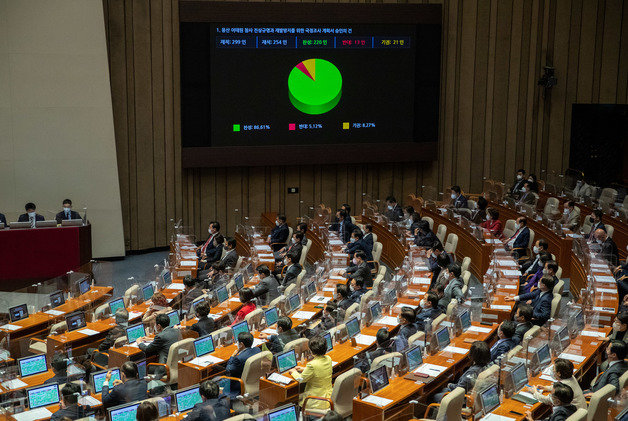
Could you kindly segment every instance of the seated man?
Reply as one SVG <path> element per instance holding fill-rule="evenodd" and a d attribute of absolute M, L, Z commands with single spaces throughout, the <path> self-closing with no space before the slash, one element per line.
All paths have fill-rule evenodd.
<path fill-rule="evenodd" d="M 182 310 L 189 313 L 192 302 L 198 298 L 203 295 L 203 291 L 202 284 L 198 279 L 195 279 L 188 275 L 184 277 L 183 282 L 184 286 L 182 304 Z"/>
<path fill-rule="evenodd" d="M 202 244 L 197 250 L 197 256 L 202 260 L 206 260 L 208 253 L 212 252 L 213 248 L 216 246 L 214 240 L 220 233 L 220 226 L 219 222 L 215 221 L 211 221 L 209 224 L 208 231 L 209 236 L 205 243 Z"/>
<path fill-rule="evenodd" d="M 36 213 L 36 207 L 34 203 L 30 202 L 25 205 L 26 213 L 19 215 L 18 222 L 30 222 L 32 227 L 34 228 L 36 224 L 36 221 L 43 221 L 45 220 L 44 216 Z"/>
<path fill-rule="evenodd" d="M 558 270 L 558 266 L 557 263 L 551 260 L 551 255 L 545 252 L 541 255 L 540 259 L 541 267 L 534 275 L 528 275 L 523 283 L 519 291 L 521 295 L 522 294 L 530 292 L 538 287 L 538 283 L 541 278 L 545 276 L 549 276 L 553 278 L 556 284 L 558 282 L 558 278 L 555 276 Z"/>
<path fill-rule="evenodd" d="M 468 393 L 473 390 L 478 375 L 489 367 L 491 360 L 491 354 L 488 345 L 483 341 L 476 341 L 473 342 L 469 351 L 469 358 L 471 361 L 471 366 L 464 372 L 456 383 L 450 383 L 442 390 L 434 396 L 434 401 L 438 403 L 441 402 L 446 393 L 453 391 L 458 387 L 461 387 L 465 389 L 465 393 Z"/>
<path fill-rule="evenodd" d="M 441 284 L 445 283 L 444 279 L 447 275 L 447 271 L 445 270 L 452 262 L 448 255 L 441 253 L 436 259 L 436 264 L 439 268 L 433 272 L 431 279 L 430 285 L 430 289 L 434 289 L 440 282 Z"/>
<path fill-rule="evenodd" d="M 44 384 L 54 383 L 58 383 L 60 385 L 67 383 L 68 379 L 67 367 L 68 365 L 65 355 L 59 354 L 55 354 L 50 364 L 52 369 L 54 373 L 53 377 L 45 381 L 44 380 Z"/>
<path fill-rule="evenodd" d="M 277 335 L 270 335 L 263 333 L 259 334 L 262 339 L 268 339 L 267 347 L 273 354 L 277 354 L 283 352 L 285 345 L 290 342 L 299 339 L 300 335 L 292 328 L 292 321 L 289 317 L 283 316 L 278 318 L 277 323 Z"/>
<path fill-rule="evenodd" d="M 416 320 L 416 315 L 413 309 L 408 307 L 403 307 L 401 312 L 398 318 L 398 321 L 401 326 L 397 335 L 394 340 L 394 345 L 395 351 L 399 352 L 407 348 L 409 344 L 409 338 L 417 332 L 417 329 L 415 324 Z"/>
<path fill-rule="evenodd" d="M 147 337 L 138 338 L 138 345 L 140 350 L 144 351 L 147 356 L 158 355 L 158 363 L 165 364 L 167 360 L 168 354 L 171 346 L 179 340 L 179 331 L 170 326 L 170 318 L 165 314 L 160 314 L 156 317 L 155 324 L 155 330 L 157 333 L 153 341 L 147 344 L 150 339 Z"/>
<path fill-rule="evenodd" d="M 456 209 L 468 209 L 468 202 L 467 198 L 463 195 L 460 187 L 454 184 L 450 189 L 451 192 L 450 197 L 451 197 L 450 206 Z"/>
<path fill-rule="evenodd" d="M 441 242 L 438 238 L 430 228 L 429 222 L 425 220 L 421 220 L 415 232 L 414 244 L 419 247 L 428 248 L 432 248 L 435 244 L 439 244 Z"/>
<path fill-rule="evenodd" d="M 350 289 L 351 293 L 349 299 L 355 303 L 361 303 L 361 297 L 368 291 L 364 287 L 364 282 L 361 277 L 358 277 L 350 279 L 349 284 Z"/>
<path fill-rule="evenodd" d="M 287 224 L 285 215 L 277 215 L 275 223 L 276 225 L 271 231 L 270 235 L 268 237 L 268 241 L 273 251 L 277 251 L 286 246 L 288 241 L 289 233 L 289 229 Z"/>
<path fill-rule="evenodd" d="M 80 219 L 81 218 L 78 212 L 72 210 L 72 201 L 69 199 L 65 199 L 62 203 L 63 207 L 63 211 L 57 213 L 55 217 L 57 224 L 61 224 L 63 220 Z"/>
<path fill-rule="evenodd" d="M 356 368 L 358 368 L 364 373 L 368 373 L 372 364 L 373 360 L 379 357 L 392 352 L 393 350 L 392 343 L 389 331 L 385 328 L 380 328 L 376 334 L 376 342 L 377 346 L 375 350 L 365 352 L 364 358 L 361 358 L 356 364 Z"/>
<path fill-rule="evenodd" d="M 534 205 L 536 202 L 536 196 L 533 191 L 533 187 L 532 182 L 526 181 L 521 191 L 521 195 L 516 203 L 519 204 Z"/>
<path fill-rule="evenodd" d="M 443 294 L 438 303 L 440 307 L 446 310 L 452 299 L 456 299 L 460 303 L 464 300 L 464 296 L 462 289 L 464 286 L 464 282 L 461 278 L 461 266 L 456 263 L 452 263 L 447 267 L 447 271 L 444 275 L 443 281 L 444 289 Z"/>
<path fill-rule="evenodd" d="M 364 227 L 364 233 L 363 240 L 366 245 L 367 249 L 373 250 L 374 242 L 373 231 L 372 233 L 373 228 L 371 224 L 365 224 Z"/>
<path fill-rule="evenodd" d="M 293 235 L 291 240 L 288 245 L 277 252 L 274 253 L 275 261 L 281 261 L 289 252 L 297 256 L 297 260 L 300 260 L 303 249 L 303 245 L 302 243 L 303 237 L 303 233 L 295 231 Z"/>
<path fill-rule="evenodd" d="M 524 178 L 526 173 L 524 169 L 519 169 L 517 171 L 515 180 L 512 185 L 508 192 L 510 196 L 517 196 L 521 191 L 526 180 Z"/>
<path fill-rule="evenodd" d="M 229 281 L 229 277 L 226 273 L 226 268 L 222 263 L 218 262 L 214 262 L 211 266 L 209 270 L 203 276 L 199 275 L 199 278 L 203 280 L 203 288 L 208 290 L 213 291 L 228 283 Z"/>
<path fill-rule="evenodd" d="M 108 408 L 131 402 L 148 398 L 148 385 L 147 381 L 143 379 L 139 379 L 139 374 L 137 364 L 131 361 L 124 362 L 120 369 L 121 380 L 114 380 L 112 385 L 111 383 L 112 372 L 108 370 L 102 389 L 102 400 L 104 408 Z"/>
<path fill-rule="evenodd" d="M 262 264 L 257 267 L 256 270 L 259 276 L 260 282 L 254 287 L 253 292 L 254 296 L 259 299 L 264 306 L 280 296 L 279 289 L 279 283 L 275 277 L 271 273 L 267 265 Z"/>
<path fill-rule="evenodd" d="M 200 386 L 199 390 L 202 400 L 202 402 L 195 404 L 192 410 L 185 418 L 186 421 L 202 421 L 206 420 L 217 421 L 222 421 L 230 417 L 230 406 L 229 399 L 225 396 L 220 394 L 220 389 L 217 383 L 210 380 L 205 380 Z"/>
<path fill-rule="evenodd" d="M 428 250 L 427 255 L 429 268 L 432 273 L 432 285 L 438 277 L 443 267 L 447 267 L 451 263 L 451 259 L 449 255 L 445 252 L 442 244 L 439 242 L 434 244 L 432 248 Z"/>
<path fill-rule="evenodd" d="M 540 255 L 544 252 L 548 252 L 549 245 L 546 239 L 538 239 L 535 243 L 533 249 L 533 256 L 522 263 L 520 269 L 523 276 L 537 272 L 542 266 L 540 262 Z"/>
<path fill-rule="evenodd" d="M 625 342 L 618 340 L 611 340 L 607 346 L 605 351 L 608 363 L 608 368 L 597 376 L 593 381 L 589 390 L 585 390 L 584 393 L 585 398 L 590 398 L 593 393 L 599 390 L 603 387 L 609 384 L 614 386 L 616 393 L 620 392 L 619 379 L 628 369 L 628 362 L 624 361 L 627 355 L 627 346 Z"/>
<path fill-rule="evenodd" d="M 398 222 L 402 220 L 403 216 L 403 211 L 397 202 L 394 196 L 389 196 L 386 198 L 387 208 L 384 214 L 390 222 Z"/>
<path fill-rule="evenodd" d="M 507 320 L 502 322 L 498 329 L 498 340 L 491 348 L 491 361 L 494 362 L 500 357 L 516 346 L 515 342 L 512 338 L 515 332 L 515 323 L 509 320 Z"/>
<path fill-rule="evenodd" d="M 565 202 L 563 216 L 561 221 L 564 227 L 569 229 L 574 232 L 578 232 L 580 225 L 580 217 L 581 211 L 579 207 L 577 207 L 575 201 L 572 200 L 568 202 Z"/>
<path fill-rule="evenodd" d="M 237 265 L 239 257 L 236 248 L 236 240 L 232 237 L 228 237 L 225 241 L 224 249 L 226 252 L 220 261 L 227 269 L 234 269 Z"/>
<path fill-rule="evenodd" d="M 190 325 L 190 329 L 198 333 L 199 337 L 201 337 L 209 334 L 216 330 L 216 326 L 214 320 L 208 316 L 210 312 L 210 305 L 206 302 L 202 302 L 204 303 L 197 304 L 195 308 L 196 317 L 198 318 L 198 321 L 191 326 Z"/>
<path fill-rule="evenodd" d="M 104 352 L 108 351 L 114 344 L 117 339 L 121 337 L 126 336 L 126 329 L 128 326 L 129 312 L 124 308 L 118 308 L 115 313 L 114 316 L 116 324 L 108 333 L 105 339 L 99 344 L 98 349 L 99 351 Z"/>
<path fill-rule="evenodd" d="M 619 263 L 619 253 L 618 248 L 614 241 L 607 235 L 606 231 L 601 229 L 597 229 L 594 234 L 596 239 L 597 243 L 601 244 L 601 251 L 599 252 L 599 256 L 607 261 L 611 265 L 616 267 Z"/>
<path fill-rule="evenodd" d="M 199 263 L 199 268 L 202 268 L 204 270 L 208 270 L 212 264 L 220 261 L 222 257 L 223 248 L 225 239 L 221 234 L 218 233 L 212 237 L 212 248 L 207 248 Z M 198 277 L 202 277 L 200 273 Z"/>
<path fill-rule="evenodd" d="M 555 285 L 554 279 L 550 277 L 543 277 L 540 281 L 537 289 L 529 293 L 513 297 L 509 296 L 505 297 L 505 301 L 510 301 L 525 302 L 533 307 L 533 315 L 531 320 L 533 324 L 541 326 L 545 324 L 549 319 L 551 314 L 551 304 L 553 297 L 553 289 Z"/>
<path fill-rule="evenodd" d="M 531 306 L 522 302 L 517 308 L 516 314 L 514 319 L 516 324 L 515 328 L 515 332 L 512 338 L 516 345 L 521 343 L 526 332 L 534 326 L 531 321 L 533 316 L 533 310 Z"/>
<path fill-rule="evenodd" d="M 245 363 L 251 357 L 261 352 L 260 347 L 252 347 L 254 340 L 254 338 L 252 334 L 248 332 L 242 332 L 238 334 L 237 343 L 237 348 L 227 362 L 226 371 L 226 375 L 229 377 L 241 378 Z"/>
<path fill-rule="evenodd" d="M 304 248 L 307 244 L 307 235 L 308 227 L 307 223 L 303 222 L 302 222 L 298 224 L 296 228 L 296 232 L 301 232 L 303 235 L 302 241 L 302 245 Z"/>
<path fill-rule="evenodd" d="M 338 308 L 346 311 L 354 302 L 351 300 L 350 295 L 351 295 L 349 289 L 346 285 L 342 284 L 336 284 L 336 299 Z"/>
<path fill-rule="evenodd" d="M 79 397 L 81 394 L 81 388 L 78 384 L 72 383 L 66 383 L 61 390 L 62 399 L 60 403 L 60 408 L 57 412 L 53 413 L 50 419 L 52 421 L 60 421 L 66 418 L 73 420 L 82 418 L 88 415 L 89 408 L 87 407 L 79 406 L 78 401 Z"/>
<path fill-rule="evenodd" d="M 572 403 L 574 393 L 571 387 L 561 382 L 555 382 L 552 389 L 552 400 L 554 407 L 550 416 L 543 421 L 565 421 L 578 410 Z M 526 411 L 526 421 L 534 421 L 531 411 Z"/>
<path fill-rule="evenodd" d="M 429 290 L 426 295 L 420 302 L 420 312 L 416 316 L 416 322 L 415 324 L 418 331 L 425 331 L 425 326 L 426 320 L 432 321 L 442 314 L 442 312 L 438 306 L 439 299 L 435 292 Z"/>
<path fill-rule="evenodd" d="M 362 251 L 366 256 L 366 261 L 373 261 L 372 251 L 373 245 L 369 243 L 365 241 L 364 242 L 362 230 L 356 229 L 352 232 L 350 242 L 345 249 L 345 252 L 349 254 L 349 258 L 353 259 L 355 252 Z"/>
<path fill-rule="evenodd" d="M 527 225 L 527 217 L 519 217 L 515 224 L 515 234 L 511 237 L 505 242 L 505 246 L 508 251 L 512 251 L 513 256 L 516 259 L 520 259 L 526 256 L 526 252 L 527 250 L 530 237 L 530 231 Z"/>
<path fill-rule="evenodd" d="M 284 264 L 281 268 L 279 273 L 275 272 L 276 276 L 281 280 L 281 284 L 286 287 L 291 283 L 296 281 L 303 268 L 298 262 L 297 257 L 293 254 L 287 254 L 284 260 Z"/>
<path fill-rule="evenodd" d="M 352 261 L 353 265 L 347 268 L 343 276 L 345 276 L 350 279 L 354 279 L 361 278 L 366 286 L 367 287 L 372 287 L 373 283 L 373 279 L 371 271 L 366 259 L 367 259 L 366 254 L 362 251 L 357 251 L 354 256 Z"/>
<path fill-rule="evenodd" d="M 600 229 L 606 231 L 606 227 L 603 221 L 603 213 L 601 209 L 595 209 L 589 217 L 589 221 L 591 225 L 590 231 L 587 237 L 588 240 L 593 241 L 595 240 L 595 230 Z"/>
<path fill-rule="evenodd" d="M 352 232 L 358 228 L 352 223 L 350 216 L 345 211 L 341 210 L 337 212 L 338 222 L 338 231 L 337 229 L 339 239 L 345 244 L 349 242 Z"/>
<path fill-rule="evenodd" d="M 577 379 L 574 376 L 574 364 L 569 360 L 561 358 L 555 358 L 553 365 L 553 376 L 557 381 L 570 387 L 574 393 L 574 397 L 572 403 L 577 408 L 587 409 L 587 403 Z M 549 405 L 553 404 L 551 396 L 541 394 L 537 388 L 533 386 L 527 386 L 526 390 L 532 393 L 535 399 L 542 403 Z M 553 385 L 549 386 L 540 386 L 540 389 L 549 392 L 553 392 Z"/>

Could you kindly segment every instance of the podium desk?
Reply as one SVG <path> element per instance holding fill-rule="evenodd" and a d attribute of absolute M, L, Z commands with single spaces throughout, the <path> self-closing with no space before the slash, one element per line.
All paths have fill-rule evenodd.
<path fill-rule="evenodd" d="M 26 282 L 53 278 L 64 274 L 71 270 L 75 270 L 90 261 L 92 257 L 91 232 L 91 224 L 77 227 L 50 227 L 30 229 L 0 229 L 0 281 L 22 281 Z M 3 290 L 16 290 L 20 285 L 2 282 Z"/>

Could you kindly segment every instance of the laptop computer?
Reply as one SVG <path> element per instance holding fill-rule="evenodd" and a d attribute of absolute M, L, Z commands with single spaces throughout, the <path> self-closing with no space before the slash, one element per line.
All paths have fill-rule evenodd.
<path fill-rule="evenodd" d="M 82 311 L 78 311 L 65 316 L 68 331 L 72 331 L 86 327 L 85 313 Z"/>
<path fill-rule="evenodd" d="M 208 335 L 194 340 L 194 345 L 195 353 L 196 357 L 200 357 L 204 355 L 212 353 L 215 350 L 212 335 Z"/>
<path fill-rule="evenodd" d="M 311 282 L 306 285 L 307 295 L 308 300 L 315 295 L 316 295 L 317 292 L 316 287 L 316 282 L 314 281 Z"/>
<path fill-rule="evenodd" d="M 55 308 L 65 303 L 64 292 L 61 290 L 57 290 L 49 295 L 51 306 L 51 308 Z"/>
<path fill-rule="evenodd" d="M 60 402 L 59 389 L 59 385 L 56 383 L 52 383 L 27 389 L 27 394 L 28 406 L 30 410 L 51 405 L 57 404 Z"/>
<path fill-rule="evenodd" d="M 18 366 L 20 377 L 25 377 L 33 375 L 42 373 L 48 371 L 46 356 L 45 354 L 19 358 L 18 361 Z"/>
<path fill-rule="evenodd" d="M 441 327 L 435 334 L 435 335 L 437 342 L 437 347 L 441 350 L 448 346 L 450 342 L 450 338 L 448 328 L 446 327 Z"/>
<path fill-rule="evenodd" d="M 519 363 L 510 370 L 507 374 L 509 376 L 510 382 L 513 388 L 513 394 L 511 398 L 525 404 L 531 405 L 537 402 L 537 399 L 532 399 L 528 397 L 518 393 L 528 382 L 528 376 L 526 367 L 523 363 Z"/>
<path fill-rule="evenodd" d="M 242 321 L 233 326 L 232 325 L 232 329 L 234 340 L 237 344 L 238 336 L 239 334 L 243 332 L 249 332 L 249 327 L 247 321 Z"/>
<path fill-rule="evenodd" d="M 287 351 L 280 353 L 275 356 L 276 360 L 277 368 L 279 373 L 283 373 L 287 371 L 296 367 L 297 363 L 296 350 L 292 349 Z"/>
<path fill-rule="evenodd" d="M 345 325 L 347 332 L 348 338 L 351 338 L 357 336 L 360 332 L 360 326 L 359 321 L 356 316 L 351 318 L 345 324 Z"/>
<path fill-rule="evenodd" d="M 377 392 L 385 387 L 389 385 L 389 380 L 386 366 L 383 365 L 373 370 L 368 373 L 368 378 L 370 383 L 371 389 L 371 393 L 373 394 Z"/>
<path fill-rule="evenodd" d="M 295 405 L 291 405 L 286 407 L 276 409 L 268 413 L 268 421 L 298 421 L 297 411 Z"/>
<path fill-rule="evenodd" d="M 9 308 L 9 314 L 11 323 L 12 322 L 14 322 L 27 318 L 29 315 L 27 307 L 27 304 L 20 304 L 20 305 Z"/>
<path fill-rule="evenodd" d="M 133 343 L 139 338 L 146 336 L 144 327 L 143 323 L 140 323 L 135 325 L 127 327 L 126 330 L 127 340 L 129 344 Z"/>
<path fill-rule="evenodd" d="M 293 312 L 300 308 L 301 306 L 301 302 L 299 294 L 295 294 L 290 297 L 288 301 L 289 307 L 290 308 L 289 312 Z"/>
<path fill-rule="evenodd" d="M 198 385 L 178 391 L 175 395 L 175 400 L 177 408 L 177 412 L 182 413 L 190 410 L 198 403 L 202 402 L 202 400 L 199 389 Z"/>
<path fill-rule="evenodd" d="M 42 221 L 36 221 L 36 228 L 47 227 L 56 227 L 57 225 L 57 224 L 56 220 L 46 220 Z"/>
<path fill-rule="evenodd" d="M 82 226 L 83 224 L 83 219 L 70 219 L 68 220 L 62 220 L 61 222 L 61 226 L 65 227 L 66 226 Z"/>
<path fill-rule="evenodd" d="M 241 274 L 239 274 L 234 277 L 234 284 L 236 288 L 237 292 L 238 291 L 244 287 L 244 282 L 243 275 Z"/>
<path fill-rule="evenodd" d="M 220 286 L 216 291 L 216 295 L 218 303 L 222 303 L 229 299 L 229 294 L 226 287 L 227 286 Z"/>
<path fill-rule="evenodd" d="M 381 303 L 377 301 L 373 303 L 369 306 L 369 310 L 371 318 L 371 323 L 374 323 L 380 318 L 382 314 L 382 310 Z"/>
<path fill-rule="evenodd" d="M 91 283 L 89 277 L 84 277 L 84 278 L 78 281 L 77 280 L 78 288 L 78 289 L 81 295 L 87 293 L 90 289 L 91 287 Z"/>
<path fill-rule="evenodd" d="M 179 324 L 180 322 L 179 314 L 177 310 L 174 310 L 166 314 L 170 320 L 170 327 L 174 327 L 174 326 Z"/>
<path fill-rule="evenodd" d="M 418 345 L 408 349 L 404 353 L 407 366 L 410 373 L 415 370 L 423 363 L 421 347 Z"/>
<path fill-rule="evenodd" d="M 142 288 L 142 293 L 144 301 L 147 301 L 151 299 L 154 293 L 154 285 L 151 281 L 144 286 Z"/>
<path fill-rule="evenodd" d="M 326 352 L 330 352 L 333 348 L 333 343 L 331 335 L 332 334 L 328 332 L 324 334 L 323 339 L 325 339 L 327 347 L 327 348 Z"/>
<path fill-rule="evenodd" d="M 115 315 L 116 311 L 121 308 L 125 308 L 124 301 L 125 300 L 121 297 L 110 301 L 109 304 L 110 310 L 112 315 Z"/>
<path fill-rule="evenodd" d="M 464 333 L 471 325 L 471 315 L 469 310 L 465 310 L 459 314 L 458 317 L 461 328 L 461 329 Z"/>

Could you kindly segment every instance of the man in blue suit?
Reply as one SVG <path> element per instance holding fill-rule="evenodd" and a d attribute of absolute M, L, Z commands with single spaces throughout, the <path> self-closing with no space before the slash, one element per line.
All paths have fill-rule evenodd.
<path fill-rule="evenodd" d="M 428 318 L 431 322 L 443 313 L 438 306 L 439 298 L 435 292 L 430 291 L 426 295 L 420 302 L 420 306 L 421 310 L 416 316 L 415 325 L 418 331 L 425 331 L 425 322 Z"/>
<path fill-rule="evenodd" d="M 252 334 L 248 332 L 241 332 L 238 336 L 237 340 L 238 348 L 229 359 L 226 368 L 226 372 L 229 377 L 241 378 L 246 361 L 251 357 L 261 352 L 261 351 L 258 347 L 252 348 L 254 338 Z"/>
<path fill-rule="evenodd" d="M 352 260 L 354 255 L 357 251 L 363 251 L 366 255 L 366 261 L 373 261 L 372 250 L 372 243 L 369 249 L 368 242 L 364 241 L 362 232 L 358 229 L 355 229 L 351 234 L 351 238 L 350 243 L 347 245 L 346 250 Z"/>
<path fill-rule="evenodd" d="M 348 216 L 346 212 L 341 210 L 337 213 L 339 221 L 338 222 L 338 235 L 340 240 L 344 243 L 348 243 L 352 233 L 357 227 L 351 222 L 351 218 Z"/>
<path fill-rule="evenodd" d="M 364 233 L 363 240 L 367 247 L 371 250 L 373 249 L 374 243 L 373 232 L 372 234 L 373 227 L 371 224 L 368 224 L 364 225 Z"/>
<path fill-rule="evenodd" d="M 508 320 L 503 322 L 498 329 L 498 340 L 491 348 L 491 361 L 495 361 L 496 359 L 509 351 L 516 345 L 513 337 L 516 327 L 514 322 Z"/>
<path fill-rule="evenodd" d="M 33 202 L 28 202 L 25 206 L 26 213 L 22 214 L 18 217 L 18 222 L 31 222 L 31 227 L 35 228 L 35 221 L 43 221 L 45 220 L 44 216 L 36 213 L 36 206 Z"/>
<path fill-rule="evenodd" d="M 467 198 L 463 195 L 460 186 L 454 185 L 450 188 L 451 192 L 451 200 L 450 205 L 457 209 L 461 208 L 466 209 L 468 208 L 468 202 Z"/>
<path fill-rule="evenodd" d="M 527 251 L 528 245 L 530 238 L 530 231 L 527 225 L 527 217 L 520 217 L 516 220 L 515 227 L 516 231 L 514 235 L 506 241 L 505 245 L 507 250 L 512 251 L 512 254 L 515 259 L 521 259 L 527 257 Z"/>
<path fill-rule="evenodd" d="M 554 278 L 545 275 L 540 281 L 538 285 L 538 289 L 528 293 L 513 297 L 505 297 L 506 301 L 526 302 L 532 306 L 533 310 L 532 323 L 541 326 L 547 322 L 551 314 L 551 304 L 553 297 L 552 291 L 555 285 L 555 281 Z"/>
<path fill-rule="evenodd" d="M 289 229 L 286 222 L 286 217 L 283 215 L 278 215 L 276 219 L 276 226 L 272 229 L 270 234 L 268 238 L 269 243 L 273 251 L 277 251 L 287 245 L 289 234 Z"/>

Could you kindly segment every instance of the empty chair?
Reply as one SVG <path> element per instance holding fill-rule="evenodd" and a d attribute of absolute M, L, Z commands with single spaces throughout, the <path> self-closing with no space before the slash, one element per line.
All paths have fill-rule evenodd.
<path fill-rule="evenodd" d="M 549 197 L 546 202 L 543 212 L 547 217 L 551 217 L 558 214 L 559 212 L 559 207 L 560 203 L 558 199 L 554 197 Z"/>
<path fill-rule="evenodd" d="M 563 278 L 562 277 L 562 267 L 559 266 L 557 271 L 556 273 L 556 277 L 559 279 Z"/>
<path fill-rule="evenodd" d="M 31 338 L 29 345 L 29 352 L 36 354 L 47 354 L 47 341 L 35 338 Z M 66 321 L 62 321 L 52 325 L 50 329 L 50 336 L 59 334 L 63 332 L 67 331 L 67 325 Z"/>
<path fill-rule="evenodd" d="M 623 390 L 625 387 L 628 381 L 628 371 L 626 372 L 620 376 L 619 381 L 619 390 Z"/>
<path fill-rule="evenodd" d="M 287 286 L 283 293 L 284 296 L 289 298 L 290 296 L 294 294 L 297 287 L 295 284 L 296 283 L 291 283 L 291 284 Z"/>
<path fill-rule="evenodd" d="M 509 351 L 508 350 L 507 356 L 507 360 L 511 358 L 524 349 L 523 348 L 521 345 L 517 345 Z"/>
<path fill-rule="evenodd" d="M 458 238 L 457 234 L 451 233 L 447 236 L 447 237 L 446 241 L 444 245 L 444 250 L 449 254 L 453 256 L 455 256 L 456 251 L 458 242 Z"/>
<path fill-rule="evenodd" d="M 471 273 L 467 270 L 463 271 L 461 277 L 462 279 L 464 284 L 462 290 L 464 296 L 466 296 L 467 292 L 468 292 L 468 288 L 471 275 Z"/>
<path fill-rule="evenodd" d="M 561 304 L 561 296 L 558 294 L 553 294 L 553 298 L 551 304 L 551 311 L 550 318 L 554 319 L 560 312 Z"/>
<path fill-rule="evenodd" d="M 461 264 L 461 272 L 464 273 L 464 271 L 468 271 L 471 263 L 471 258 L 467 256 L 468 257 L 464 257 Z"/>
<path fill-rule="evenodd" d="M 616 391 L 614 386 L 610 384 L 603 387 L 592 395 L 588 408 L 587 421 L 593 421 L 606 420 L 608 415 L 608 411 L 610 404 L 609 400 L 615 395 Z"/>
<path fill-rule="evenodd" d="M 259 395 L 259 389 L 260 379 L 265 374 L 270 371 L 273 355 L 270 351 L 264 351 L 248 358 L 245 363 L 241 378 L 244 384 L 245 391 L 241 394 L 247 398 L 253 398 Z"/>
<path fill-rule="evenodd" d="M 465 395 L 465 389 L 461 387 L 457 387 L 443 398 L 440 404 L 434 403 L 430 404 L 427 408 L 423 419 L 429 419 L 453 421 L 462 421 L 462 409 L 464 405 Z M 435 418 L 430 418 L 430 412 L 435 408 L 439 408 Z"/>
<path fill-rule="evenodd" d="M 467 202 L 468 206 L 468 207 L 470 210 L 474 210 L 477 209 L 477 202 L 474 200 L 469 199 Z"/>
<path fill-rule="evenodd" d="M 239 256 L 237 261 L 236 265 L 233 270 L 235 271 L 233 272 L 237 272 L 240 268 L 244 259 L 244 257 L 243 256 Z"/>
<path fill-rule="evenodd" d="M 447 229 L 446 225 L 442 224 L 440 224 L 437 229 L 436 235 L 442 244 L 445 244 L 445 240 Z"/>
<path fill-rule="evenodd" d="M 383 245 L 379 242 L 375 242 L 373 246 L 372 257 L 373 255 L 373 261 L 379 263 L 382 253 L 383 249 Z"/>
<path fill-rule="evenodd" d="M 355 303 L 348 307 L 348 308 L 345 313 L 344 321 L 346 321 L 350 319 L 352 315 L 353 315 L 358 312 L 359 308 L 359 304 L 357 303 Z"/>
<path fill-rule="evenodd" d="M 268 307 L 270 308 L 275 307 L 279 305 L 279 303 L 285 302 L 287 298 L 285 294 L 283 294 L 281 295 L 270 302 Z"/>
<path fill-rule="evenodd" d="M 445 314 L 441 314 L 432 321 L 432 331 L 434 331 L 438 325 L 446 319 L 447 315 Z"/>
<path fill-rule="evenodd" d="M 614 229 L 613 225 L 605 224 L 606 232 L 607 232 L 607 236 L 611 238 L 613 237 Z"/>
<path fill-rule="evenodd" d="M 301 272 L 299 274 L 296 279 L 295 286 L 299 291 L 302 285 L 302 281 L 306 274 L 306 270 L 303 268 Z"/>
<path fill-rule="evenodd" d="M 264 313 L 263 309 L 259 308 L 256 308 L 256 309 L 249 313 L 244 317 L 244 321 L 246 321 L 250 326 L 250 321 L 259 318 L 263 317 L 263 313 Z"/>
<path fill-rule="evenodd" d="M 373 297 L 374 293 L 371 289 L 370 291 L 368 291 L 362 295 L 360 300 L 359 309 L 360 312 L 364 312 L 369 302 Z"/>
<path fill-rule="evenodd" d="M 303 247 L 301 255 L 299 260 L 299 264 L 303 267 L 305 267 L 305 263 L 307 258 L 307 254 L 309 250 L 309 245 L 308 247 L 307 245 Z M 311 244 L 311 240 L 306 240 L 310 243 L 308 244 Z"/>
<path fill-rule="evenodd" d="M 128 307 L 130 303 L 132 298 L 136 301 L 140 296 L 141 290 L 139 286 L 140 285 L 135 284 L 130 287 L 125 291 L 124 296 L 123 295 L 125 307 Z"/>
<path fill-rule="evenodd" d="M 553 292 L 553 294 L 557 294 L 562 296 L 564 289 L 565 282 L 563 280 L 559 280 L 554 287 Z"/>
<path fill-rule="evenodd" d="M 614 204 L 617 199 L 618 193 L 616 189 L 610 188 L 607 187 L 602 189 L 598 200 L 601 202 L 605 202 L 609 204 Z"/>
<path fill-rule="evenodd" d="M 309 340 L 306 338 L 300 338 L 289 342 L 284 345 L 283 351 L 286 351 L 294 349 L 297 354 L 301 353 L 307 350 L 308 348 Z"/>
<path fill-rule="evenodd" d="M 522 344 L 521 342 L 522 347 L 526 348 L 529 341 L 537 335 L 540 331 L 540 326 L 534 325 L 525 333 L 524 334 L 522 340 Z"/>
<path fill-rule="evenodd" d="M 110 312 L 110 308 L 109 303 L 104 303 L 96 308 L 94 312 L 94 318 L 95 320 L 99 320 L 107 317 L 105 316 Z"/>
<path fill-rule="evenodd" d="M 398 352 L 392 352 L 378 357 L 373 360 L 370 367 L 370 370 L 373 370 L 383 365 L 388 365 L 392 367 L 399 364 L 398 361 L 402 358 L 402 354 Z"/>
<path fill-rule="evenodd" d="M 513 236 L 516 232 L 515 227 L 515 220 L 511 219 L 510 219 L 506 221 L 506 222 L 503 229 L 503 235 L 505 238 L 509 238 Z"/>

